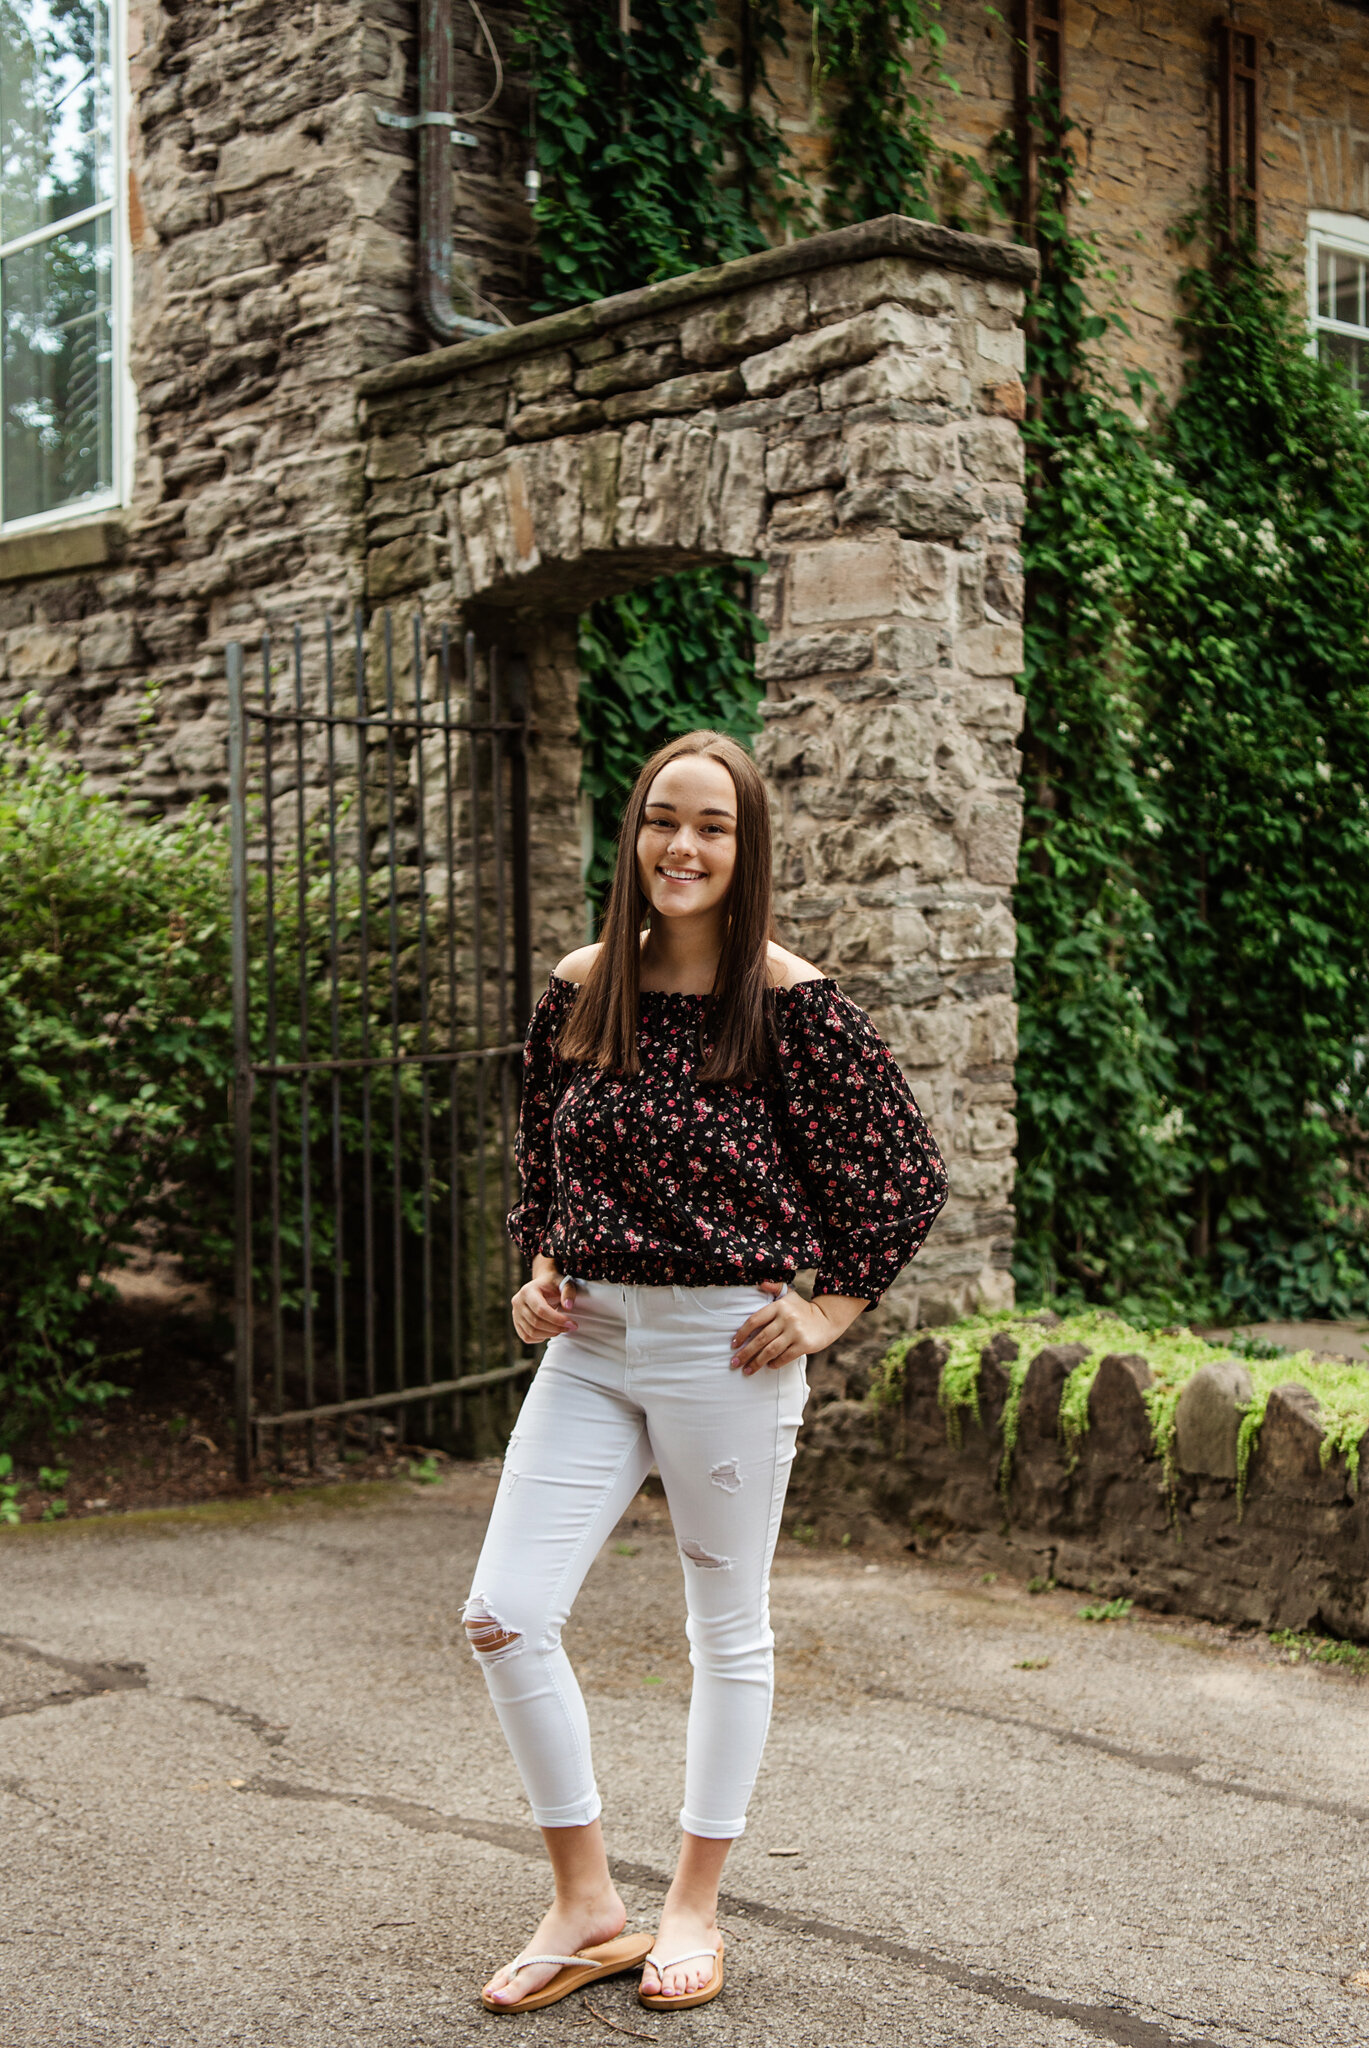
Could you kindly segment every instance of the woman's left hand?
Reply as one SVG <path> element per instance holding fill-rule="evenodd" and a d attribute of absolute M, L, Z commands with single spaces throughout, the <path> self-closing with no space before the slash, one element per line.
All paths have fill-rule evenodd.
<path fill-rule="evenodd" d="M 761 1281 L 757 1286 L 776 1297 L 745 1320 L 732 1339 L 732 1365 L 748 1377 L 763 1368 L 774 1369 L 827 1348 L 866 1306 L 865 1301 L 829 1295 L 811 1302 L 781 1282 Z"/>

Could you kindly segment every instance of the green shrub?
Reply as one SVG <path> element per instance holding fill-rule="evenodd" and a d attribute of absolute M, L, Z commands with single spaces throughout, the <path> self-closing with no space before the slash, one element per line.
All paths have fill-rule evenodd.
<path fill-rule="evenodd" d="M 90 785 L 75 757 L 14 714 L 0 724 L 0 1443 L 73 1428 L 81 1410 L 116 1391 L 101 1367 L 90 1308 L 113 1291 L 104 1277 L 135 1243 L 170 1250 L 223 1294 L 231 1288 L 234 1252 L 229 844 L 226 821 L 199 805 L 177 821 L 142 818 Z M 303 864 L 278 859 L 271 912 L 276 944 L 276 1058 L 284 1063 L 331 1051 L 333 977 L 336 972 L 338 1051 L 345 1060 L 361 1052 L 364 1016 L 371 1052 L 414 1051 L 420 1035 L 417 962 L 410 934 L 401 949 L 398 1018 L 391 1013 L 385 928 L 388 868 L 371 872 L 372 949 L 366 989 L 360 981 L 360 893 L 355 870 L 328 879 L 325 817 L 306 832 Z M 309 1295 L 325 1350 L 333 1337 L 331 1271 L 343 1222 L 344 1282 L 352 1281 L 360 1242 L 366 1082 L 353 1071 L 338 1080 L 342 1188 L 334 1180 L 330 1084 L 277 1083 L 279 1254 L 283 1312 L 296 1319 Z M 441 1214 L 450 1097 L 440 1073 L 405 1066 L 369 1089 L 373 1197 L 390 1211 L 396 1158 L 400 1159 L 405 1243 Z M 273 1258 L 270 1082 L 259 1082 L 252 1125 L 254 1290 L 266 1302 Z M 254 1057 L 267 1051 L 266 872 L 255 862 L 249 870 L 250 1016 Z M 389 1226 L 377 1272 L 382 1372 L 394 1318 Z M 302 1223 L 306 1125 L 312 1190 L 312 1269 L 305 1275 Z M 479 1267 L 475 1236 L 498 1223 L 466 1206 L 467 1267 Z M 484 1261 L 491 1291 L 503 1293 L 498 1246 Z M 425 1118 L 432 1149 L 426 1183 L 419 1171 Z M 462 1165 L 475 1183 L 481 1165 L 469 1145 Z M 498 1159 L 485 1161 L 489 1186 L 499 1188 Z"/>
<path fill-rule="evenodd" d="M 86 1311 L 106 1289 L 99 1276 L 131 1233 L 162 1210 L 208 1122 L 223 1118 L 229 1069 L 227 858 L 222 834 L 201 807 L 174 823 L 132 817 L 89 787 L 77 762 L 15 714 L 0 722 L 0 1440 L 13 1441 L 36 1423 L 59 1430 L 70 1425 L 81 1406 L 106 1400 L 114 1389 L 101 1375 Z"/>

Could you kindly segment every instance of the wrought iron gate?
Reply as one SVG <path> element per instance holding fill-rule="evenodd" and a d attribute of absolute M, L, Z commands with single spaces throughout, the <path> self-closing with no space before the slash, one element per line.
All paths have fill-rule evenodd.
<path fill-rule="evenodd" d="M 228 647 L 232 848 L 237 1461 L 245 1478 L 269 1436 L 280 1460 L 288 1431 L 301 1430 L 312 1463 L 320 1429 L 375 1431 L 381 1411 L 398 1411 L 402 1429 L 419 1406 L 424 1440 L 471 1422 L 462 1400 L 473 1391 L 488 1424 L 490 1395 L 531 1370 L 507 1311 L 521 1272 L 502 1222 L 511 1201 L 522 1036 L 531 1006 L 527 785 L 528 702 L 524 664 L 465 635 L 396 634 L 388 612 L 368 632 L 358 612 L 349 646 L 336 644 L 330 623 L 307 644 L 299 626 L 284 647 L 261 640 L 259 681 L 247 682 L 243 647 Z"/>

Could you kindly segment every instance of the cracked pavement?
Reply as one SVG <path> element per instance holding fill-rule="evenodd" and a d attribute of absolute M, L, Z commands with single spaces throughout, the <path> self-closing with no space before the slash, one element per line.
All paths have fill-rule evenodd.
<path fill-rule="evenodd" d="M 458 1622 L 494 1481 L 490 1468 L 463 1468 L 437 1487 L 357 1489 L 259 1511 L 58 1525 L 0 1539 L 0 2048 L 294 2048 L 648 2039 L 775 2048 L 1063 2048 L 1096 2041 L 1131 2048 L 1369 2043 L 1369 1923 L 1369 1685 L 1336 1672 L 1274 1663 L 1256 1642 L 1157 1616 L 1097 1627 L 1078 1620 L 1079 1595 L 1045 1594 L 904 1558 L 782 1546 L 773 1589 L 779 1696 L 761 1783 L 727 1873 L 728 1988 L 715 2004 L 674 2016 L 643 2012 L 626 1977 L 531 2016 L 486 2017 L 477 1986 L 528 1938 L 545 1898 L 542 1852 Z M 594 1568 L 566 1637 L 590 1707 L 608 1836 L 632 1927 L 651 1926 L 675 1844 L 688 1688 L 680 1567 L 660 1501 L 643 1497 Z"/>

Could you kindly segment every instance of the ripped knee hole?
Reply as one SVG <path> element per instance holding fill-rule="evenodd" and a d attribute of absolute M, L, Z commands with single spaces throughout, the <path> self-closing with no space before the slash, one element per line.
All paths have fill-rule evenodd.
<path fill-rule="evenodd" d="M 463 1624 L 473 1652 L 479 1657 L 490 1660 L 511 1652 L 522 1646 L 522 1636 L 518 1632 L 507 1629 L 501 1620 L 483 1600 L 473 1598 L 467 1603 L 463 1616 Z"/>

